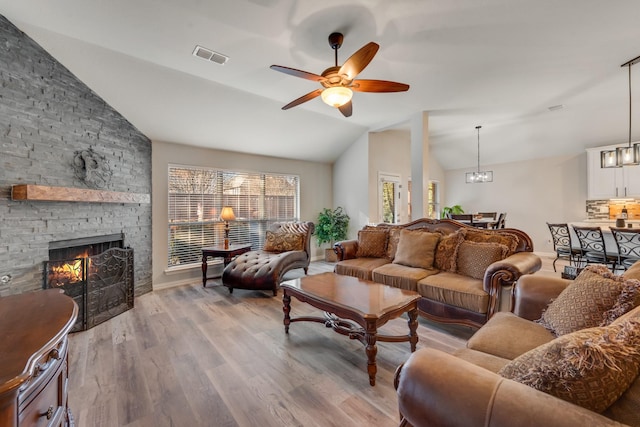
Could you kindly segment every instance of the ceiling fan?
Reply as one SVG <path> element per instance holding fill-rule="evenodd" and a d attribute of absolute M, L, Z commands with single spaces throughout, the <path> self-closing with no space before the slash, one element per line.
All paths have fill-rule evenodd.
<path fill-rule="evenodd" d="M 369 64 L 379 49 L 379 44 L 372 42 L 368 43 L 348 58 L 342 66 L 338 67 L 338 50 L 341 46 L 344 38 L 342 33 L 334 32 L 328 36 L 329 44 L 335 53 L 335 66 L 327 68 L 321 75 L 278 65 L 271 65 L 271 69 L 291 75 L 320 83 L 323 86 L 285 105 L 282 109 L 286 110 L 320 96 L 325 103 L 338 109 L 346 118 L 352 115 L 352 104 L 351 99 L 354 91 L 359 92 L 399 92 L 409 90 L 409 85 L 390 81 L 378 80 L 355 80 L 356 76 Z"/>

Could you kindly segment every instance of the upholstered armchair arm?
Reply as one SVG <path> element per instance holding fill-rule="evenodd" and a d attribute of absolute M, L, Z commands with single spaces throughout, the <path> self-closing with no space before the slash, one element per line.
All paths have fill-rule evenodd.
<path fill-rule="evenodd" d="M 488 317 L 490 318 L 499 308 L 499 301 L 503 286 L 512 286 L 521 276 L 531 274 L 539 270 L 542 264 L 540 258 L 531 252 L 518 252 L 500 261 L 492 263 L 486 270 L 483 284 L 485 292 L 495 297 L 490 299 L 490 305 L 488 308 Z"/>
<path fill-rule="evenodd" d="M 395 382 L 402 426 L 411 425 L 415 427 L 430 426 L 464 427 L 485 426 L 497 427 L 528 426 L 564 427 L 575 426 L 618 426 L 622 425 L 596 413 L 514 381 L 503 378 L 497 374 L 451 355 L 432 348 L 423 348 L 412 354 L 406 363 L 397 369 Z"/>
<path fill-rule="evenodd" d="M 358 240 L 347 240 L 345 241 L 341 241 L 334 243 L 333 249 L 337 256 L 337 260 L 339 261 L 356 258 L 356 256 L 358 245 Z"/>
<path fill-rule="evenodd" d="M 530 275 L 521 277 L 513 288 L 513 299 L 512 312 L 518 316 L 528 320 L 535 320 L 540 318 L 544 309 L 548 306 L 550 302 L 558 296 L 571 282 L 570 280 L 539 274 L 537 275 Z"/>

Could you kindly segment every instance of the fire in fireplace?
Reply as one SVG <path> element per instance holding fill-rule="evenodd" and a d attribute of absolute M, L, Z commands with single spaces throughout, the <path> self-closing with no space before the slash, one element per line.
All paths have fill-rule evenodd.
<path fill-rule="evenodd" d="M 49 249 L 49 261 L 45 262 L 45 288 L 60 288 L 77 302 L 79 309 L 79 317 L 71 332 L 88 329 L 123 312 L 132 308 L 134 303 L 133 284 L 133 249 L 124 247 L 124 234 L 114 234 L 87 238 L 50 242 Z"/>

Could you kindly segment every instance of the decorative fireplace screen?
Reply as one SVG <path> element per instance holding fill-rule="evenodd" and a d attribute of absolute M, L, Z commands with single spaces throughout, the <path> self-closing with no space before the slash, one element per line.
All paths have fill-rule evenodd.
<path fill-rule="evenodd" d="M 81 239 L 85 244 L 68 247 L 61 246 L 59 241 L 50 246 L 50 260 L 45 263 L 45 288 L 59 288 L 75 300 L 79 308 L 79 317 L 71 332 L 88 329 L 134 307 L 133 248 L 122 248 L 123 236 L 116 235 L 120 240 L 107 240 L 113 236 L 104 236 L 97 238 L 98 242 L 86 243 L 86 239 Z M 68 256 L 70 253 L 71 257 L 66 259 L 59 259 L 60 256 Z"/>

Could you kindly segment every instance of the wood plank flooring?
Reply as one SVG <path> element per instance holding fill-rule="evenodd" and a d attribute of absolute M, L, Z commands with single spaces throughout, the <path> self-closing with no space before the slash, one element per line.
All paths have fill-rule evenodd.
<path fill-rule="evenodd" d="M 206 289 L 196 280 L 193 284 L 152 292 L 136 298 L 135 308 L 87 331 L 76 333 L 70 336 L 69 403 L 78 426 L 106 427 L 189 426 L 398 426 L 397 401 L 393 384 L 393 372 L 410 354 L 409 343 L 378 343 L 378 373 L 375 387 L 369 386 L 363 345 L 317 323 L 301 322 L 292 324 L 288 336 L 284 334 L 281 292 L 274 298 L 270 293 L 236 290 L 231 294 L 216 281 L 210 281 Z M 450 352 L 465 345 L 473 330 L 467 327 L 443 326 L 420 319 L 418 348 L 428 346 Z M 405 334 L 407 330 L 406 316 L 390 321 L 380 333 Z M 318 315 L 319 311 L 293 298 L 292 315 Z M 313 262 L 309 274 L 333 270 L 333 264 Z M 287 278 L 301 277 L 302 269 L 288 273 Z"/>

